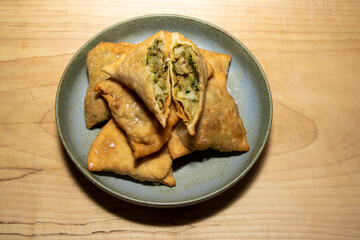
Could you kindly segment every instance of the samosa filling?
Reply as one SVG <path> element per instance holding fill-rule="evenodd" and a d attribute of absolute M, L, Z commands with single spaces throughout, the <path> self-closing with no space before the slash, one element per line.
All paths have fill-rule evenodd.
<path fill-rule="evenodd" d="M 153 87 L 155 98 L 160 110 L 164 111 L 164 105 L 169 95 L 167 83 L 166 81 L 168 72 L 168 60 L 165 51 L 164 42 L 157 40 L 155 40 L 153 45 L 149 48 L 146 60 L 146 64 L 149 68 L 152 75 Z"/>
<path fill-rule="evenodd" d="M 198 102 L 200 97 L 199 86 L 199 77 L 197 69 L 197 58 L 195 53 L 190 45 L 177 45 L 174 49 L 172 62 L 174 70 L 175 77 L 174 82 L 174 96 L 177 100 L 181 102 L 184 108 L 185 112 L 191 119 L 195 116 L 198 106 Z"/>

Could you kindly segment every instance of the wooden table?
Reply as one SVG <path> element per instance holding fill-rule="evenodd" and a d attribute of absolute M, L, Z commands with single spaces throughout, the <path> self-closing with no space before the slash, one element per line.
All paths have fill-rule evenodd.
<path fill-rule="evenodd" d="M 0 1 L 0 162 L 0 239 L 67 239 L 75 237 L 79 239 L 319 239 L 360 239 L 360 1 L 230 1 L 226 2 L 206 0 L 200 1 L 137 1 L 14 1 Z M 54 109 L 56 92 L 61 75 L 72 56 L 88 39 L 103 29 L 122 20 L 151 13 L 173 13 L 187 15 L 208 21 L 230 32 L 246 45 L 259 61 L 267 76 L 273 94 L 274 112 L 271 134 L 265 150 L 255 166 L 245 178 L 229 190 L 217 197 L 201 204 L 179 209 L 155 209 L 136 206 L 114 198 L 96 187 L 79 172 L 63 150 L 56 127 Z"/>

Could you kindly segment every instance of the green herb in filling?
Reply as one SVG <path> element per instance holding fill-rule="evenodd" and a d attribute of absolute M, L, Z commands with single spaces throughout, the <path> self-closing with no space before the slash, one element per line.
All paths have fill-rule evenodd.
<path fill-rule="evenodd" d="M 199 83 L 197 70 L 196 66 L 196 62 L 194 61 L 193 56 L 194 53 L 192 51 L 191 46 L 187 45 L 178 45 L 174 50 L 174 57 L 175 61 L 172 61 L 173 66 L 175 71 L 175 75 L 177 76 L 179 82 L 183 80 L 183 85 L 188 85 L 196 92 L 200 91 L 199 90 Z"/>
<path fill-rule="evenodd" d="M 196 64 L 196 55 L 193 51 L 191 45 L 182 45 L 178 44 L 174 49 L 173 54 L 173 58 L 172 62 L 175 76 L 174 91 L 174 97 L 180 101 L 183 105 L 185 111 L 190 118 L 194 116 L 198 108 L 197 102 L 199 101 L 199 77 Z"/>
<path fill-rule="evenodd" d="M 188 58 L 188 64 L 194 68 L 195 68 L 195 61 L 194 63 L 191 53 Z"/>
<path fill-rule="evenodd" d="M 167 73 L 168 67 L 168 62 L 166 61 L 166 57 L 165 52 L 161 49 L 164 49 L 163 42 L 156 39 L 151 47 L 148 48 L 146 60 L 146 66 L 148 66 L 151 73 L 152 73 L 151 78 L 153 82 L 153 88 L 156 101 L 160 109 L 164 109 L 164 103 L 167 99 L 168 95 L 166 88 L 166 80 L 168 72 Z"/>

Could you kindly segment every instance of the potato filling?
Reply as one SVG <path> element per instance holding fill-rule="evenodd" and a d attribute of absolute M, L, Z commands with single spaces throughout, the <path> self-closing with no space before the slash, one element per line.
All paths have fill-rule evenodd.
<path fill-rule="evenodd" d="M 168 73 L 168 59 L 164 50 L 164 43 L 159 40 L 155 40 L 154 43 L 148 50 L 146 61 L 146 65 L 148 66 L 150 71 L 152 75 L 153 87 L 155 98 L 160 110 L 164 111 L 164 105 L 169 95 L 167 83 L 166 81 Z"/>
<path fill-rule="evenodd" d="M 177 100 L 181 102 L 184 108 L 185 112 L 190 118 L 190 120 L 195 116 L 198 106 L 198 102 L 200 97 L 199 86 L 199 78 L 196 61 L 197 60 L 196 55 L 192 49 L 191 45 L 177 45 L 174 49 L 173 60 L 172 62 L 174 70 L 175 77 L 174 82 L 174 96 Z"/>

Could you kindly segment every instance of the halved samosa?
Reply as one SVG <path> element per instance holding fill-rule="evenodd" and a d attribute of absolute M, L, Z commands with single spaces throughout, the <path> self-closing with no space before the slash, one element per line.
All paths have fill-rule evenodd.
<path fill-rule="evenodd" d="M 117 61 L 110 65 L 104 67 L 103 70 L 109 74 L 113 78 L 118 80 L 130 89 L 134 90 L 143 101 L 151 112 L 155 114 L 156 117 L 164 128 L 166 125 L 166 120 L 170 112 L 170 106 L 171 100 L 170 91 L 169 56 L 169 52 L 167 51 L 168 41 L 171 40 L 164 31 L 160 31 L 137 45 L 132 49 L 126 53 L 121 55 Z"/>
<path fill-rule="evenodd" d="M 176 126 L 169 141 L 168 146 L 172 158 L 176 158 L 196 150 L 204 150 L 210 148 L 223 152 L 238 151 L 249 151 L 249 145 L 246 138 L 246 132 L 244 128 L 243 123 L 238 111 L 238 108 L 234 100 L 227 90 L 227 76 L 229 65 L 231 60 L 231 56 L 219 53 L 200 50 L 207 61 L 212 65 L 214 72 L 212 78 L 208 81 L 203 112 L 196 127 L 196 134 L 192 137 L 188 132 L 186 126 L 181 122 Z"/>
<path fill-rule="evenodd" d="M 169 139 L 173 126 L 177 123 L 178 119 L 174 108 L 168 116 L 166 127 L 164 128 L 155 117 L 153 113 L 149 111 L 141 99 L 137 96 L 135 92 L 122 84 L 118 81 L 110 78 L 109 80 L 103 81 L 95 85 L 95 91 L 101 92 L 102 96 L 106 99 L 110 108 L 113 117 L 120 128 L 126 132 L 130 145 L 134 152 L 133 154 L 135 159 L 149 155 L 161 149 L 168 139 Z"/>
<path fill-rule="evenodd" d="M 99 93 L 94 91 L 94 87 L 97 83 L 107 79 L 109 75 L 101 70 L 105 66 L 112 63 L 119 58 L 117 57 L 133 47 L 133 44 L 121 42 L 117 44 L 108 42 L 101 42 L 89 51 L 87 55 L 86 64 L 88 72 L 89 84 L 84 101 L 85 113 L 85 117 L 86 127 L 89 129 L 98 124 L 111 118 L 111 114 L 106 102 Z"/>
<path fill-rule="evenodd" d="M 190 40 L 185 38 L 184 36 L 178 33 L 172 33 L 172 44 L 170 48 L 171 56 L 171 64 L 170 69 L 172 84 L 172 96 L 177 108 L 177 114 L 182 119 L 186 126 L 190 135 L 194 135 L 196 125 L 201 115 L 203 107 L 205 93 L 206 83 L 211 74 L 211 73 L 208 69 L 208 65 L 197 46 Z"/>
<path fill-rule="evenodd" d="M 115 121 L 112 118 L 101 130 L 91 146 L 88 156 L 87 162 L 88 170 L 93 172 L 96 171 L 109 171 L 124 175 L 130 176 L 141 181 L 159 182 L 171 186 L 175 186 L 176 183 L 172 171 L 172 161 L 166 148 L 161 149 L 160 151 L 144 158 L 135 160 L 133 157 L 131 149 L 124 133 L 117 125 Z"/>

